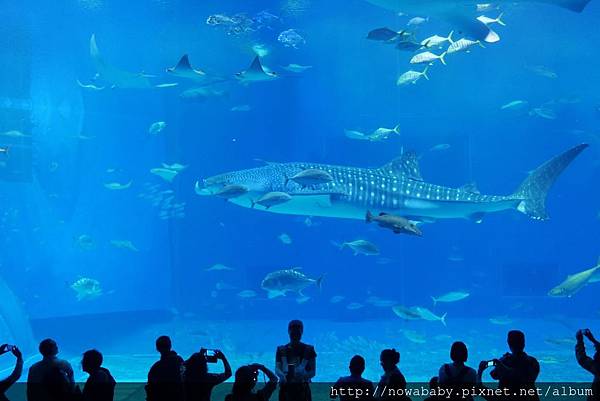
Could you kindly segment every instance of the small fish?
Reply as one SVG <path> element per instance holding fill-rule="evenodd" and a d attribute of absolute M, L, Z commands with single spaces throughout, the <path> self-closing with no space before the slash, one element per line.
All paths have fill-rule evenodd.
<path fill-rule="evenodd" d="M 438 297 L 431 297 L 435 306 L 436 306 L 438 302 L 448 303 L 452 302 L 456 302 L 464 299 L 470 296 L 471 295 L 467 292 L 461 291 L 453 291 L 442 295 Z"/>
<path fill-rule="evenodd" d="M 9 151 L 9 147 L 0 147 L 0 154 L 2 154 L 6 156 L 7 154 L 8 156 Z"/>
<path fill-rule="evenodd" d="M 522 110 L 528 107 L 529 103 L 527 101 L 523 100 L 514 100 L 501 106 L 501 110 Z"/>
<path fill-rule="evenodd" d="M 416 306 L 418 307 L 413 307 L 414 312 L 420 316 L 422 320 L 433 321 L 440 321 L 445 327 L 446 325 L 446 320 L 447 313 L 445 313 L 441 316 L 436 315 L 428 309 L 424 307 L 420 307 Z"/>
<path fill-rule="evenodd" d="M 156 175 L 160 177 L 164 180 L 168 182 L 172 182 L 174 178 L 178 175 L 178 171 L 173 170 L 164 168 L 154 168 L 150 170 L 151 173 Z"/>
<path fill-rule="evenodd" d="M 220 291 L 225 290 L 233 290 L 237 289 L 237 287 L 223 281 L 216 282 L 215 289 Z"/>
<path fill-rule="evenodd" d="M 496 325 L 509 325 L 513 323 L 513 320 L 507 316 L 505 315 L 501 316 L 499 316 L 493 317 L 489 319 L 489 322 Z"/>
<path fill-rule="evenodd" d="M 83 235 L 78 236 L 75 241 L 79 248 L 85 251 L 89 251 L 95 249 L 96 245 L 95 246 L 95 242 L 91 236 L 86 234 L 81 234 Z"/>
<path fill-rule="evenodd" d="M 369 140 L 370 136 L 361 132 L 354 130 L 349 130 L 345 129 L 344 132 L 346 137 L 350 139 L 359 140 Z"/>
<path fill-rule="evenodd" d="M 113 246 L 117 248 L 130 250 L 134 252 L 138 252 L 140 250 L 129 240 L 111 240 L 110 242 Z"/>
<path fill-rule="evenodd" d="M 493 19 L 488 17 L 484 15 L 482 15 L 476 18 L 477 20 L 481 22 L 487 26 L 496 23 L 502 26 L 506 26 L 506 25 L 501 19 L 504 13 L 500 13 L 500 14 L 497 18 Z"/>
<path fill-rule="evenodd" d="M 547 67 L 542 65 L 534 65 L 532 66 L 526 66 L 526 69 L 540 76 L 551 79 L 555 79 L 559 76 L 553 71 Z"/>
<path fill-rule="evenodd" d="M 237 294 L 238 297 L 243 298 L 253 298 L 257 296 L 257 294 L 255 291 L 251 290 L 244 290 L 237 293 Z"/>
<path fill-rule="evenodd" d="M 245 194 L 249 191 L 246 186 L 234 184 L 230 184 L 223 187 L 216 192 L 214 195 L 226 199 L 231 199 L 236 198 Z"/>
<path fill-rule="evenodd" d="M 429 151 L 444 151 L 450 149 L 451 145 L 449 144 L 444 143 L 442 144 L 438 144 L 430 148 Z"/>
<path fill-rule="evenodd" d="M 371 256 L 375 255 L 379 255 L 379 249 L 376 245 L 371 242 L 366 240 L 359 239 L 353 241 L 345 242 L 341 244 L 340 249 L 347 247 L 353 251 L 355 256 L 361 254 Z"/>
<path fill-rule="evenodd" d="M 405 338 L 414 343 L 419 344 L 424 344 L 427 342 L 425 337 L 424 335 L 412 330 L 402 330 L 402 334 L 403 334 Z"/>
<path fill-rule="evenodd" d="M 81 88 L 96 91 L 100 91 L 105 89 L 105 87 L 103 85 L 102 87 L 94 85 L 95 84 L 84 84 L 78 80 L 76 80 L 77 83 Z"/>
<path fill-rule="evenodd" d="M 363 308 L 364 306 L 363 304 L 356 302 L 352 302 L 346 306 L 346 309 L 351 310 L 357 310 Z"/>
<path fill-rule="evenodd" d="M 548 338 L 543 341 L 547 343 L 547 344 L 559 346 L 568 346 L 570 347 L 575 345 L 576 344 L 576 340 L 572 338 L 568 337 L 564 337 L 562 338 Z"/>
<path fill-rule="evenodd" d="M 386 42 L 392 42 L 400 36 L 402 32 L 397 32 L 393 30 L 386 27 L 382 27 L 384 28 L 379 28 L 371 30 L 367 35 L 367 39 L 370 40 Z"/>
<path fill-rule="evenodd" d="M 185 100 L 190 101 L 197 101 L 202 102 L 209 98 L 223 97 L 227 95 L 226 91 L 216 89 L 208 87 L 199 87 L 197 88 L 191 88 L 186 90 L 179 94 L 179 97 Z"/>
<path fill-rule="evenodd" d="M 447 65 L 446 64 L 444 57 L 446 54 L 446 52 L 441 53 L 443 54 L 437 55 L 429 51 L 425 51 L 417 54 L 412 57 L 409 64 L 430 64 L 437 60 L 439 60 L 443 65 Z"/>
<path fill-rule="evenodd" d="M 404 217 L 385 213 L 386 212 L 381 212 L 378 216 L 374 216 L 370 211 L 367 211 L 365 219 L 367 223 L 376 222 L 380 227 L 389 229 L 398 234 L 403 233 L 411 235 L 422 236 L 422 231 L 413 223 Z"/>
<path fill-rule="evenodd" d="M 291 63 L 286 66 L 282 67 L 284 70 L 295 73 L 300 73 L 304 72 L 309 69 L 313 68 L 312 66 L 308 65 L 306 66 L 293 63 Z"/>
<path fill-rule="evenodd" d="M 230 110 L 230 111 L 235 112 L 248 112 L 252 110 L 251 106 L 246 104 L 242 105 L 240 105 L 232 107 Z"/>
<path fill-rule="evenodd" d="M 311 298 L 311 297 L 304 295 L 297 297 L 296 299 L 296 303 L 299 304 L 303 304 L 310 300 Z"/>
<path fill-rule="evenodd" d="M 340 295 L 336 295 L 336 296 L 331 297 L 329 301 L 330 303 L 335 304 L 342 302 L 344 299 L 345 301 L 345 297 Z"/>
<path fill-rule="evenodd" d="M 534 108 L 530 110 L 529 115 L 531 116 L 535 116 L 546 119 L 551 120 L 553 120 L 557 118 L 556 112 L 552 109 L 544 106 L 539 106 L 541 107 Z"/>
<path fill-rule="evenodd" d="M 382 127 L 377 129 L 371 133 L 367 138 L 371 141 L 378 141 L 382 140 L 387 139 L 393 134 L 394 135 L 400 135 L 400 125 L 397 125 L 393 128 L 388 128 Z"/>
<path fill-rule="evenodd" d="M 397 50 L 404 51 L 413 52 L 420 49 L 421 47 L 420 43 L 409 39 L 407 40 L 402 40 L 398 42 L 397 41 L 396 48 Z"/>
<path fill-rule="evenodd" d="M 23 134 L 22 132 L 15 130 L 9 130 L 0 134 L 0 136 L 11 137 L 17 138 L 22 137 L 29 137 L 30 135 Z"/>
<path fill-rule="evenodd" d="M 482 12 L 489 11 L 495 8 L 495 6 L 491 3 L 482 3 L 476 5 L 476 11 L 478 12 Z"/>
<path fill-rule="evenodd" d="M 187 165 L 183 165 L 178 163 L 174 163 L 170 165 L 165 163 L 161 163 L 163 168 L 175 171 L 179 173 L 186 169 L 188 167 Z"/>
<path fill-rule="evenodd" d="M 333 177 L 327 172 L 323 170 L 317 169 L 306 169 L 285 180 L 285 187 L 290 180 L 295 182 L 303 187 L 325 184 L 333 181 Z"/>
<path fill-rule="evenodd" d="M 215 264 L 203 270 L 208 271 L 233 271 L 234 269 L 228 266 L 221 264 Z"/>
<path fill-rule="evenodd" d="M 289 245 L 292 243 L 292 239 L 291 238 L 288 234 L 284 233 L 283 233 L 279 235 L 278 238 L 283 244 Z"/>
<path fill-rule="evenodd" d="M 422 72 L 414 71 L 415 70 L 410 70 L 400 75 L 397 80 L 396 85 L 399 86 L 404 86 L 410 84 L 415 84 L 422 77 L 429 80 L 427 73 L 429 66 L 427 66 Z"/>
<path fill-rule="evenodd" d="M 149 134 L 153 135 L 157 135 L 163 131 L 166 127 L 167 126 L 166 122 L 162 121 L 158 121 L 151 124 L 148 130 Z"/>
<path fill-rule="evenodd" d="M 252 201 L 252 208 L 254 208 L 257 204 L 264 207 L 268 209 L 271 207 L 279 205 L 288 202 L 293 198 L 288 193 L 275 191 L 273 192 L 269 192 L 265 194 L 255 201 Z"/>
<path fill-rule="evenodd" d="M 124 184 L 116 182 L 105 183 L 104 186 L 106 189 L 113 190 L 122 190 L 130 188 L 132 184 L 132 181 L 127 182 L 129 183 Z"/>
<path fill-rule="evenodd" d="M 470 48 L 475 45 L 478 45 L 483 48 L 486 47 L 479 40 L 475 41 L 463 38 L 451 43 L 447 49 L 446 53 L 451 54 L 464 51 L 470 51 Z"/>
<path fill-rule="evenodd" d="M 431 36 L 425 39 L 420 43 L 423 48 L 431 48 L 436 47 L 438 48 L 446 42 L 453 43 L 452 36 L 454 32 L 455 31 L 451 31 L 448 35 L 447 37 L 444 37 L 436 35 Z"/>
<path fill-rule="evenodd" d="M 423 24 L 429 21 L 429 17 L 425 18 L 421 17 L 416 16 L 418 17 L 414 17 L 408 21 L 407 26 L 418 26 Z"/>

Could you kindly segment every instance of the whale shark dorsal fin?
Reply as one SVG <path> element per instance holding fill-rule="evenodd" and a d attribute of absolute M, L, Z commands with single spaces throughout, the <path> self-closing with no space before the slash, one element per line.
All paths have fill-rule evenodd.
<path fill-rule="evenodd" d="M 265 72 L 260 60 L 259 56 L 256 56 L 250 66 L 247 71 L 250 72 L 262 73 L 264 74 Z"/>
<path fill-rule="evenodd" d="M 405 152 L 399 157 L 391 161 L 379 169 L 385 173 L 395 175 L 402 175 L 406 176 L 411 179 L 419 181 L 423 181 L 420 171 L 418 160 L 418 156 L 415 152 L 411 151 Z"/>

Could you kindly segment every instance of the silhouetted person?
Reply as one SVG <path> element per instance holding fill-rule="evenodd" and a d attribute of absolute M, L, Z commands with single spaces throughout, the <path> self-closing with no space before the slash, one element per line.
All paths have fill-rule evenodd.
<path fill-rule="evenodd" d="M 309 383 L 316 373 L 316 353 L 313 346 L 301 342 L 303 331 L 303 323 L 299 320 L 292 320 L 288 326 L 288 332 L 290 341 L 288 344 L 277 347 L 276 356 L 276 372 L 280 382 L 279 401 L 311 401 L 312 397 Z"/>
<path fill-rule="evenodd" d="M 424 401 L 440 401 L 445 397 L 441 397 L 438 395 L 439 383 L 439 379 L 436 375 L 430 379 L 429 384 L 429 388 L 430 392 L 435 390 L 435 395 L 431 395 L 424 399 Z"/>
<path fill-rule="evenodd" d="M 21 351 L 15 346 L 13 346 L 6 344 L 0 345 L 0 355 L 10 352 L 16 357 L 16 361 L 15 366 L 12 372 L 6 379 L 0 380 L 0 401 L 8 401 L 8 399 L 5 395 L 5 393 L 21 376 L 23 368 L 23 359 Z"/>
<path fill-rule="evenodd" d="M 339 397 L 340 401 L 346 401 L 357 400 L 361 401 L 368 400 L 372 400 L 374 396 L 374 388 L 372 382 L 362 377 L 362 375 L 365 369 L 365 361 L 363 357 L 359 355 L 354 355 L 349 364 L 350 376 L 340 377 L 334 385 L 330 393 L 330 398 L 335 398 Z"/>
<path fill-rule="evenodd" d="M 472 368 L 465 365 L 468 358 L 468 350 L 466 346 L 463 342 L 454 342 L 451 347 L 450 356 L 452 363 L 442 365 L 439 371 L 438 378 L 438 382 L 441 387 L 447 388 L 452 390 L 451 400 L 457 399 L 472 400 L 473 396 L 463 396 L 462 389 L 472 389 L 477 382 L 477 372 Z"/>
<path fill-rule="evenodd" d="M 156 349 L 160 354 L 160 359 L 151 368 L 148 374 L 148 382 L 146 386 L 146 399 L 149 401 L 180 401 L 184 399 L 183 388 L 183 380 L 184 361 L 172 348 L 171 339 L 167 336 L 161 336 L 156 341 Z"/>
<path fill-rule="evenodd" d="M 583 330 L 579 330 L 576 334 L 576 339 L 577 341 L 575 349 L 577 361 L 581 367 L 593 374 L 592 393 L 588 398 L 589 401 L 596 401 L 600 400 L 600 342 L 597 341 L 589 329 L 585 329 Z M 586 353 L 584 341 L 584 336 L 588 338 L 590 342 L 594 345 L 595 351 L 593 358 L 589 357 Z"/>
<path fill-rule="evenodd" d="M 232 392 L 226 396 L 225 401 L 268 401 L 275 390 L 277 386 L 277 376 L 263 365 L 259 364 L 253 364 L 240 367 L 235 374 L 235 381 L 232 388 Z M 263 372 L 267 377 L 268 381 L 263 388 L 255 392 L 253 391 L 258 379 L 259 372 Z"/>
<path fill-rule="evenodd" d="M 380 355 L 380 363 L 385 373 L 382 375 L 377 387 L 377 394 L 375 394 L 375 398 L 379 400 L 409 400 L 409 397 L 402 395 L 406 389 L 406 379 L 397 366 L 400 361 L 400 353 L 394 349 L 384 349 Z"/>
<path fill-rule="evenodd" d="M 55 341 L 51 339 L 45 339 L 39 345 L 39 351 L 42 356 L 42 360 L 32 365 L 29 370 L 27 382 L 27 397 L 28 401 L 68 401 L 74 398 L 77 394 L 74 382 L 74 377 L 72 368 L 69 362 L 57 358 L 59 350 Z"/>
<path fill-rule="evenodd" d="M 98 350 L 88 350 L 83 355 L 81 363 L 82 369 L 85 372 L 89 374 L 89 376 L 84 386 L 82 394 L 82 401 L 113 401 L 114 397 L 114 391 L 116 383 L 109 370 L 101 366 L 103 362 L 103 356 Z"/>
<path fill-rule="evenodd" d="M 201 351 L 193 354 L 184 364 L 185 368 L 183 377 L 186 401 L 210 401 L 212 391 L 215 386 L 224 382 L 232 376 L 232 369 L 224 354 L 219 350 L 214 350 L 214 356 L 207 356 L 207 349 L 201 349 Z M 208 363 L 216 362 L 219 360 L 223 361 L 224 372 L 219 374 L 211 373 L 208 372 Z"/>
<path fill-rule="evenodd" d="M 490 373 L 492 378 L 499 381 L 498 388 L 503 389 L 509 394 L 516 394 L 516 396 L 508 396 L 486 397 L 488 399 L 492 398 L 498 400 L 540 401 L 535 386 L 535 382 L 539 374 L 540 368 L 538 361 L 524 352 L 525 344 L 525 336 L 523 332 L 517 330 L 513 330 L 508 333 L 507 341 L 511 352 L 506 354 L 499 359 L 493 359 L 494 368 Z M 488 365 L 488 361 L 481 361 L 479 368 L 479 378 Z"/>

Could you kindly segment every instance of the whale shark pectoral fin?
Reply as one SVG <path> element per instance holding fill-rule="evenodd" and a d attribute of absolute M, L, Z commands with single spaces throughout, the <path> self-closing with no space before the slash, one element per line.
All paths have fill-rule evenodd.
<path fill-rule="evenodd" d="M 483 218 L 485 215 L 485 213 L 481 212 L 476 212 L 478 213 L 474 213 L 468 216 L 469 219 L 478 224 L 482 223 L 483 219 Z"/>

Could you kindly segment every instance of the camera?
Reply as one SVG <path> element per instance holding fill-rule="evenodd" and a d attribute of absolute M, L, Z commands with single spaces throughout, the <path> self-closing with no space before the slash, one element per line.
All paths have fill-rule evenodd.
<path fill-rule="evenodd" d="M 493 360 L 489 360 L 491 361 L 487 361 L 487 367 L 492 367 L 496 366 L 496 362 Z"/>
<path fill-rule="evenodd" d="M 216 350 L 208 349 L 206 350 L 204 350 L 204 356 L 207 363 L 217 363 L 218 361 L 218 359 Z"/>

